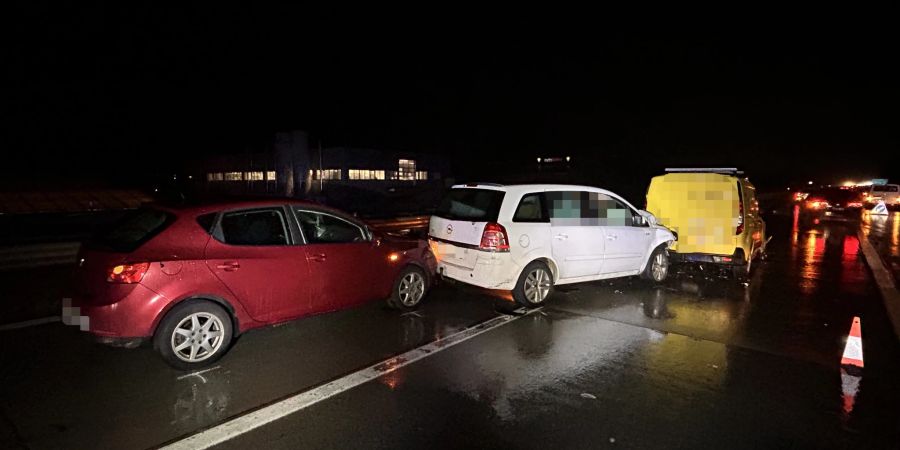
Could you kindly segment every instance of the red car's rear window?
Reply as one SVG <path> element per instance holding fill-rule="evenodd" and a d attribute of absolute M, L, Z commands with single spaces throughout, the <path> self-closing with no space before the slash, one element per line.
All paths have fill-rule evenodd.
<path fill-rule="evenodd" d="M 142 208 L 127 214 L 108 231 L 98 238 L 98 243 L 113 250 L 121 252 L 129 252 L 133 251 L 162 231 L 172 222 L 175 217 L 164 211 L 154 209 Z"/>

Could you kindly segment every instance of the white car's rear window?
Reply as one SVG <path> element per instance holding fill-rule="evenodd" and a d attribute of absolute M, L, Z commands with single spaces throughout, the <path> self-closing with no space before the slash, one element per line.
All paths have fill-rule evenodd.
<path fill-rule="evenodd" d="M 450 220 L 463 220 L 481 222 L 496 222 L 505 193 L 501 191 L 482 189 L 462 188 L 460 189 L 452 189 L 445 197 L 436 211 L 434 215 Z"/>

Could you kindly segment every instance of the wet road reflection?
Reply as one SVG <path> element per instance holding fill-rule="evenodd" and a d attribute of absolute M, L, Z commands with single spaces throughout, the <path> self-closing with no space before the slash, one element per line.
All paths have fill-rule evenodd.
<path fill-rule="evenodd" d="M 879 253 L 885 260 L 892 271 L 895 279 L 900 279 L 900 211 L 893 211 L 886 215 L 874 215 L 864 211 L 861 220 L 861 229 Z"/>
<path fill-rule="evenodd" d="M 226 417 L 231 396 L 231 382 L 229 372 L 218 367 L 191 375 L 185 375 L 177 379 L 176 387 L 172 409 L 172 419 L 170 423 L 179 434 L 184 434 L 222 420 Z"/>

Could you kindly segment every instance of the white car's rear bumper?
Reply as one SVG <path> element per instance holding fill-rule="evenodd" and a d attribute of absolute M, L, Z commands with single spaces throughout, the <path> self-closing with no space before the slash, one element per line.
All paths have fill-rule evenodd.
<path fill-rule="evenodd" d="M 478 251 L 474 266 L 470 268 L 453 263 L 451 258 L 442 259 L 438 257 L 437 271 L 439 275 L 458 281 L 489 289 L 513 290 L 520 271 L 513 262 L 509 253 L 491 252 Z"/>

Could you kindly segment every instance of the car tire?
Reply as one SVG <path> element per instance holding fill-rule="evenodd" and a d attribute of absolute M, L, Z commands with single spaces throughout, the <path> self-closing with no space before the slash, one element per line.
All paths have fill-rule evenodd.
<path fill-rule="evenodd" d="M 662 283 L 667 279 L 669 271 L 670 265 L 667 249 L 664 244 L 658 247 L 651 253 L 644 270 L 641 274 L 641 278 L 657 284 Z"/>
<path fill-rule="evenodd" d="M 538 260 L 527 265 L 521 274 L 512 292 L 513 297 L 516 302 L 521 305 L 530 308 L 536 308 L 544 305 L 547 299 L 552 295 L 554 286 L 552 273 L 546 264 Z"/>
<path fill-rule="evenodd" d="M 388 306 L 392 308 L 404 311 L 411 311 L 417 309 L 428 292 L 428 280 L 423 270 L 419 267 L 410 265 L 403 269 L 393 284 L 391 294 L 387 301 Z"/>
<path fill-rule="evenodd" d="M 168 364 L 180 370 L 193 370 L 208 366 L 220 359 L 228 350 L 233 338 L 233 328 L 231 316 L 220 306 L 210 301 L 190 300 L 176 306 L 167 313 L 160 324 L 154 337 L 154 346 Z"/>

